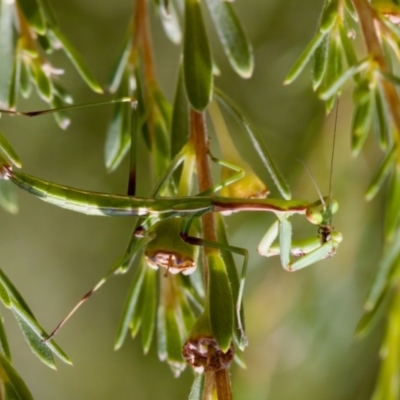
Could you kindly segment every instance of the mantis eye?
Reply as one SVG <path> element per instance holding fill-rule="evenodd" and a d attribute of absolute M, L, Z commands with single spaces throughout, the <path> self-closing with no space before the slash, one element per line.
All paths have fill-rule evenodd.
<path fill-rule="evenodd" d="M 337 200 L 328 197 L 324 197 L 323 200 L 319 200 L 309 206 L 306 211 L 306 216 L 308 220 L 312 223 L 316 225 L 330 225 L 330 220 L 333 214 L 336 213 L 339 207 Z"/>

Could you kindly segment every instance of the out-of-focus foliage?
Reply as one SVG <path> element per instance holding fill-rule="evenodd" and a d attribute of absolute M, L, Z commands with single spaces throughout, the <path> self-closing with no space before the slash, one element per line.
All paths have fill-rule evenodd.
<path fill-rule="evenodd" d="M 252 250 L 244 297 L 246 309 L 246 329 L 250 344 L 243 356 L 248 369 L 231 368 L 235 399 L 289 398 L 366 399 L 371 396 L 378 363 L 379 331 L 363 340 L 354 339 L 354 331 L 378 260 L 381 223 L 381 197 L 369 204 L 364 203 L 363 193 L 380 161 L 373 141 L 363 136 L 367 129 L 365 104 L 375 109 L 375 119 L 381 125 L 380 145 L 386 140 L 387 157 L 375 182 L 381 182 L 394 162 L 392 143 L 383 126 L 388 111 L 378 86 L 364 88 L 366 78 L 396 80 L 396 75 L 377 77 L 373 62 L 363 56 L 357 62 L 351 52 L 354 44 L 356 54 L 362 54 L 361 41 L 353 43 L 348 34 L 353 28 L 340 29 L 343 14 L 355 27 L 350 1 L 332 1 L 327 3 L 313 49 L 318 56 L 313 69 L 313 87 L 326 96 L 328 110 L 332 108 L 335 91 L 341 88 L 338 128 L 338 140 L 333 175 L 333 193 L 342 206 L 333 224 L 346 238 L 335 257 L 296 274 L 288 274 L 270 259 L 259 258 Z M 91 190 L 126 194 L 126 169 L 130 168 L 137 190 L 146 196 L 150 191 L 150 182 L 164 171 L 168 162 L 181 149 L 167 146 L 152 147 L 145 134 L 150 129 L 162 142 L 171 126 L 185 127 L 185 107 L 180 107 L 180 118 L 172 115 L 168 103 L 176 104 L 186 91 L 176 86 L 180 49 L 165 39 L 164 28 L 174 43 L 185 33 L 177 28 L 175 17 L 183 14 L 179 7 L 169 15 L 162 10 L 168 2 L 157 0 L 152 25 L 157 82 L 140 86 L 146 73 L 141 60 L 133 58 L 126 27 L 131 26 L 132 2 L 113 4 L 96 1 L 96 7 L 78 2 L 52 1 L 63 35 L 77 45 L 91 69 L 105 83 L 115 60 L 119 59 L 110 87 L 123 96 L 135 95 L 139 101 L 138 120 L 130 122 L 140 131 L 135 171 L 123 159 L 129 148 L 128 114 L 123 106 L 116 109 L 106 139 L 106 167 L 112 171 L 121 162 L 123 167 L 111 175 L 102 172 L 102 151 L 111 109 L 73 111 L 73 124 L 69 131 L 56 136 L 54 122 L 43 117 L 26 121 L 22 117 L 2 119 L 2 129 L 29 171 L 47 179 Z M 218 52 L 220 40 L 230 63 L 241 76 L 247 76 L 253 68 L 249 59 L 236 58 L 230 40 L 211 28 L 218 16 L 230 13 L 228 2 L 225 10 L 217 1 L 206 1 L 214 19 L 209 19 L 206 6 L 201 9 L 212 56 L 223 75 L 210 78 L 210 62 L 205 62 L 204 94 L 194 93 L 190 103 L 199 110 L 210 98 L 212 83 L 231 95 L 258 132 L 292 188 L 294 198 L 316 199 L 314 186 L 296 158 L 306 159 L 325 195 L 328 189 L 333 117 L 323 126 L 324 108 L 311 93 L 309 77 L 305 74 L 291 86 L 283 88 L 281 84 L 297 57 L 315 34 L 320 10 L 313 1 L 238 1 L 233 5 L 254 46 L 255 67 L 252 79 L 243 82 L 227 68 L 227 59 Z M 180 380 L 174 380 L 150 347 L 155 304 L 155 272 L 141 266 L 135 278 L 124 276 L 113 280 L 94 296 L 60 332 L 59 339 L 75 361 L 75 368 L 64 369 L 55 377 L 29 363 L 25 351 L 19 351 L 18 336 L 11 333 L 14 364 L 36 398 L 114 398 L 187 398 L 193 375 L 186 371 Z M 49 207 L 23 195 L 18 217 L 3 214 L 0 253 L 8 275 L 26 297 L 42 325 L 53 327 L 77 301 L 115 261 L 132 229 L 132 220 L 94 219 Z M 112 344 L 122 305 L 132 279 L 143 282 L 143 294 L 137 293 L 137 300 L 153 304 L 147 316 L 134 314 L 128 328 L 135 335 L 141 323 L 141 341 L 128 341 L 118 353 L 112 352 Z M 254 250 L 272 221 L 269 216 L 244 213 L 227 218 L 231 244 Z M 362 109 L 353 126 L 361 127 L 363 147 L 363 163 L 351 161 L 348 136 L 352 98 L 343 84 L 344 78 L 353 78 L 360 89 L 353 95 Z M 244 136 L 241 126 L 228 119 L 228 126 L 236 145 L 259 176 L 268 181 L 268 174 Z M 57 65 L 65 62 L 66 76 L 60 79 L 80 103 L 93 98 L 62 57 L 54 55 Z M 179 305 L 173 304 L 162 318 L 176 328 L 174 312 L 185 303 L 183 294 Z M 170 364 L 180 371 L 175 342 L 170 341 Z M 316 235 L 316 229 L 305 232 L 299 217 L 295 234 Z M 190 66 L 182 73 L 181 84 L 186 85 Z M 270 183 L 269 189 L 273 198 L 280 194 Z M 196 0 L 177 3 L 198 7 Z M 23 108 L 39 108 L 32 103 L 21 103 Z M 153 160 L 162 160 L 157 164 L 149 161 L 148 151 Z M 351 45 L 339 46 L 347 38 Z M 142 348 L 150 353 L 143 359 Z M 160 286 L 167 281 L 160 276 Z"/>

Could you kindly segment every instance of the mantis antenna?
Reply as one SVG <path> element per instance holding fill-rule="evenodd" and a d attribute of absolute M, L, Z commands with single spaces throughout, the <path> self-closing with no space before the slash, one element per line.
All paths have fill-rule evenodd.
<path fill-rule="evenodd" d="M 318 185 L 312 173 L 305 162 L 304 161 L 300 159 L 295 159 L 303 165 L 310 177 L 314 185 L 320 200 L 323 206 L 325 212 L 326 209 L 326 204 L 321 192 L 319 189 Z M 331 196 L 332 195 L 328 196 L 331 197 Z"/>
<path fill-rule="evenodd" d="M 335 151 L 336 141 L 337 126 L 338 118 L 339 102 L 339 98 L 337 98 L 336 110 L 335 111 L 334 131 L 332 145 L 332 150 L 330 168 L 329 189 L 329 198 L 332 198 L 332 188 L 333 168 Z M 332 218 L 331 216 L 331 220 L 332 222 Z"/>
<path fill-rule="evenodd" d="M 332 188 L 333 170 L 334 160 L 336 141 L 337 123 L 338 119 L 339 99 L 338 97 L 336 107 L 334 125 L 334 129 L 332 147 L 331 160 L 330 164 L 329 187 L 329 199 L 332 199 Z M 316 181 L 312 173 L 305 162 L 300 159 L 296 160 L 301 163 L 305 168 L 311 179 L 315 187 L 322 204 L 326 211 L 326 204 Z"/>

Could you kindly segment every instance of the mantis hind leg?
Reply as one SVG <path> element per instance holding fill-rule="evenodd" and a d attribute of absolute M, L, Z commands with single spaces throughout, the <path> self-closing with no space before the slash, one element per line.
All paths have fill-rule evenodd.
<path fill-rule="evenodd" d="M 121 260 L 118 260 L 112 267 L 98 282 L 93 288 L 89 290 L 73 308 L 61 321 L 51 333 L 48 337 L 42 341 L 46 342 L 52 339 L 76 311 L 102 286 L 110 277 L 119 273 L 126 272 L 123 270 L 121 270 Z M 154 238 L 150 235 L 144 235 L 139 237 L 135 245 L 134 253 L 135 253 L 140 249 L 144 247 L 147 243 Z"/>
<path fill-rule="evenodd" d="M 219 159 L 215 157 L 209 152 L 209 155 L 212 161 L 220 165 L 228 168 L 236 172 L 236 173 L 219 183 L 214 185 L 206 191 L 199 193 L 198 196 L 207 196 L 217 192 L 223 188 L 230 185 L 235 182 L 241 179 L 246 175 L 243 169 L 233 164 Z"/>

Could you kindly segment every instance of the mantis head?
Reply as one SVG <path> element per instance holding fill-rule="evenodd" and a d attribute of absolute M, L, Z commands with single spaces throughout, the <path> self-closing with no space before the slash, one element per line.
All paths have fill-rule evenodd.
<path fill-rule="evenodd" d="M 324 226 L 329 226 L 331 223 L 332 215 L 337 212 L 339 206 L 338 201 L 330 197 L 324 197 L 308 206 L 306 213 L 307 218 L 312 224 Z"/>

